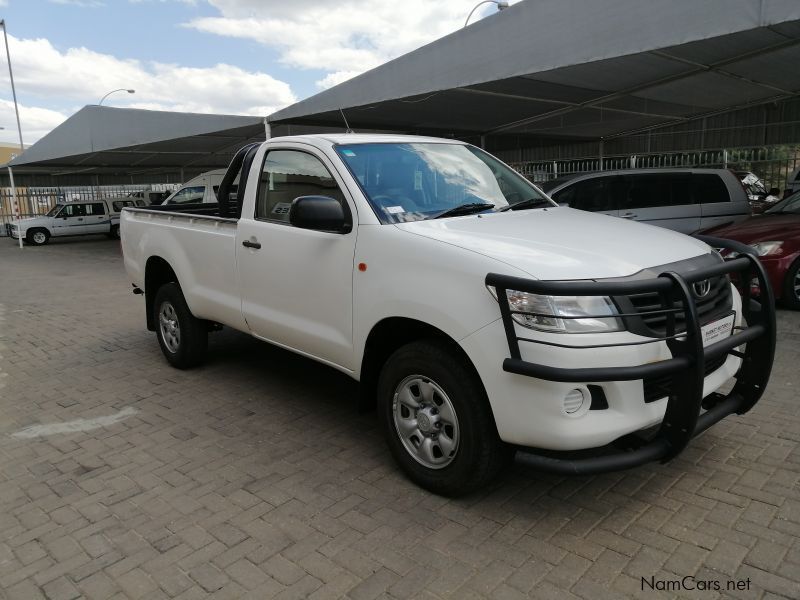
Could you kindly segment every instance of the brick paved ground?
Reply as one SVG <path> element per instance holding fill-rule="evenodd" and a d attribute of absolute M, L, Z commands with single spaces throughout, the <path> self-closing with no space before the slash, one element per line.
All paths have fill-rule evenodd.
<path fill-rule="evenodd" d="M 356 385 L 336 372 L 232 332 L 214 334 L 207 366 L 185 373 L 167 367 L 153 335 L 145 330 L 141 297 L 131 296 L 116 244 L 103 239 L 65 242 L 19 251 L 8 238 L 0 241 L 0 596 L 10 599 L 196 598 L 210 594 L 224 598 L 478 598 L 543 598 L 670 597 L 675 593 L 641 592 L 641 577 L 672 580 L 685 575 L 727 583 L 728 579 L 750 579 L 750 591 L 688 593 L 688 597 L 800 598 L 800 411 L 798 407 L 800 315 L 781 311 L 777 370 L 767 395 L 754 412 L 716 426 L 672 464 L 589 478 L 558 478 L 514 467 L 486 492 L 453 502 L 421 491 L 400 476 L 377 433 L 375 415 L 356 413 Z M 74 422 L 83 429 L 106 417 L 107 427 L 61 433 L 26 429 L 32 425 Z"/>

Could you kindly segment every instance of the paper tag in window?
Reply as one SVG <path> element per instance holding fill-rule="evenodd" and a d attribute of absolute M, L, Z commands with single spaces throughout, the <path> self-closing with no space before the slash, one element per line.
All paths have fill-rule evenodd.
<path fill-rule="evenodd" d="M 388 213 L 391 214 L 397 214 L 406 212 L 404 208 L 401 206 L 388 206 L 383 209 Z"/>
<path fill-rule="evenodd" d="M 281 215 L 288 214 L 291 207 L 291 203 L 280 202 L 275 204 L 271 212 L 277 215 Z"/>
<path fill-rule="evenodd" d="M 415 171 L 414 174 L 414 188 L 417 192 L 418 191 L 422 189 L 422 172 L 420 171 Z"/>

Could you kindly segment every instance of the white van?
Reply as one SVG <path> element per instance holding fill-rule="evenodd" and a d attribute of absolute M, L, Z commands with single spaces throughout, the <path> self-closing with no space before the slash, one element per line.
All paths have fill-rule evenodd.
<path fill-rule="evenodd" d="M 21 237 L 29 244 L 38 246 L 47 244 L 51 237 L 74 236 L 96 234 L 104 234 L 111 238 L 119 238 L 119 217 L 123 206 L 136 206 L 132 201 L 125 200 L 126 204 L 118 199 L 109 198 L 86 201 L 70 202 L 56 205 L 47 214 L 13 221 L 7 225 L 7 234 L 14 239 Z"/>
<path fill-rule="evenodd" d="M 217 203 L 217 191 L 227 169 L 218 169 L 203 173 L 184 184 L 164 200 L 162 204 L 184 204 Z M 236 184 L 231 188 L 231 193 L 236 193 Z M 235 183 L 238 183 L 238 177 Z"/>

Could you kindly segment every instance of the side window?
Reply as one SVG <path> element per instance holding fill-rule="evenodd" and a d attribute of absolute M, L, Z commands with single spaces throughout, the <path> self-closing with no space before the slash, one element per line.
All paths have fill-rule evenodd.
<path fill-rule="evenodd" d="M 63 217 L 80 217 L 85 216 L 85 209 L 83 204 L 67 204 L 58 216 Z"/>
<path fill-rule="evenodd" d="M 554 198 L 557 202 L 567 204 L 572 208 L 593 212 L 614 210 L 614 203 L 609 193 L 609 178 L 601 177 L 596 177 L 579 181 L 568 187 L 555 195 Z"/>
<path fill-rule="evenodd" d="M 335 180 L 321 161 L 310 153 L 296 150 L 271 150 L 266 156 L 260 179 L 255 212 L 255 218 L 286 223 L 289 221 L 289 210 L 294 199 L 301 196 L 318 195 L 332 197 L 344 204 L 344 197 Z"/>
<path fill-rule="evenodd" d="M 93 203 L 85 205 L 86 215 L 89 216 L 104 215 L 106 211 L 105 210 L 105 205 L 102 203 Z"/>
<path fill-rule="evenodd" d="M 182 189 L 172 198 L 171 203 L 184 204 L 197 203 L 201 203 L 203 200 L 205 192 L 205 186 L 194 186 Z"/>
<path fill-rule="evenodd" d="M 626 196 L 620 199 L 620 210 L 630 210 L 634 209 L 666 207 L 691 203 L 686 186 L 682 187 L 681 182 L 687 178 L 679 173 L 675 176 L 667 174 L 655 174 L 651 175 L 632 175 L 625 177 L 631 181 Z"/>
<path fill-rule="evenodd" d="M 727 187 L 723 181 L 719 176 L 712 174 L 692 174 L 691 181 L 692 195 L 695 203 L 701 203 L 706 204 L 730 202 L 730 196 Z"/>

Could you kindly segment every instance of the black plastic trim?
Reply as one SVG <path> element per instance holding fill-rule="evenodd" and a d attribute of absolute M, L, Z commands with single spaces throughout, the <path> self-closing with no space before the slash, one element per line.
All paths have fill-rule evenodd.
<path fill-rule="evenodd" d="M 540 281 L 492 273 L 486 275 L 485 284 L 495 289 L 511 356 L 502 362 L 505 372 L 552 381 L 583 383 L 642 380 L 649 377 L 672 376 L 664 418 L 654 437 L 632 449 L 618 450 L 598 456 L 576 458 L 570 453 L 525 449 L 517 454 L 517 461 L 542 470 L 563 474 L 592 474 L 635 467 L 656 460 L 666 462 L 680 454 L 694 437 L 730 414 L 743 414 L 749 411 L 762 396 L 768 382 L 774 359 L 776 334 L 774 296 L 765 270 L 750 247 L 734 241 L 704 236 L 695 237 L 716 248 L 727 248 L 739 252 L 742 257 L 680 273 L 668 270 L 650 279 L 579 281 Z M 629 366 L 569 369 L 528 362 L 521 358 L 520 343 L 549 343 L 518 335 L 507 295 L 508 289 L 539 294 L 609 296 L 658 292 L 662 300 L 662 310 L 667 315 L 666 336 L 648 339 L 646 343 L 665 342 L 673 357 L 658 362 Z M 700 323 L 695 300 L 690 288 L 692 283 L 731 273 L 744 273 L 747 281 L 756 276 L 761 290 L 759 301 L 751 299 L 748 285 L 742 295 L 742 315 L 746 326 L 739 327 L 728 337 L 703 348 Z M 727 395 L 715 394 L 708 410 L 703 412 L 703 389 L 706 361 L 712 361 L 728 354 L 743 358 L 733 390 Z M 685 331 L 677 334 L 674 306 L 680 306 L 685 318 Z M 622 345 L 638 346 L 641 340 Z M 746 344 L 744 353 L 735 349 Z"/>

